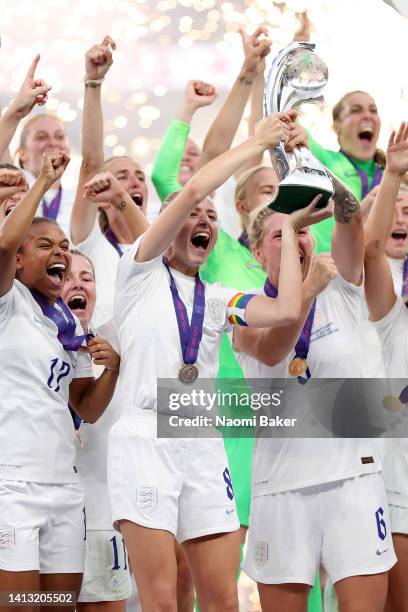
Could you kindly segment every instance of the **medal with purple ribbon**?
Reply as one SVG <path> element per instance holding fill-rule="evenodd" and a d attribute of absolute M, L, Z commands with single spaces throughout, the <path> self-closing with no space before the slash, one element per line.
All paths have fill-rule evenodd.
<path fill-rule="evenodd" d="M 190 326 L 186 307 L 179 295 L 174 278 L 171 272 L 167 258 L 163 257 L 163 263 L 166 267 L 169 273 L 170 279 L 170 286 L 179 332 L 183 362 L 179 372 L 179 378 L 182 383 L 187 384 L 192 384 L 198 377 L 199 372 L 195 364 L 198 356 L 199 348 L 202 336 L 205 306 L 205 287 L 198 274 L 196 275 L 192 316 Z"/>
<path fill-rule="evenodd" d="M 57 338 L 65 350 L 70 351 L 78 351 L 83 342 L 94 337 L 94 335 L 90 334 L 75 336 L 76 326 L 75 320 L 70 310 L 60 297 L 55 301 L 59 309 L 53 305 L 39 292 L 35 290 L 30 290 L 33 297 L 40 307 L 44 315 L 53 321 L 58 330 Z"/>
<path fill-rule="evenodd" d="M 289 364 L 288 369 L 291 376 L 297 377 L 299 383 L 304 384 L 312 377 L 307 362 L 307 358 L 309 350 L 311 333 L 313 324 L 316 306 L 316 300 L 314 300 L 306 321 L 304 325 L 298 340 L 295 346 L 295 356 Z M 278 289 L 274 287 L 268 277 L 264 286 L 264 293 L 269 297 L 276 298 L 278 294 Z"/>
<path fill-rule="evenodd" d="M 56 220 L 59 212 L 61 202 L 62 194 L 62 187 L 60 186 L 56 194 L 48 205 L 44 197 L 42 201 L 42 206 L 43 216 L 50 219 Z"/>
<path fill-rule="evenodd" d="M 343 150 L 339 151 L 344 155 L 354 168 L 360 176 L 362 187 L 362 198 L 364 198 L 373 188 L 381 183 L 382 177 L 382 171 L 380 167 L 376 164 L 376 170 L 370 185 L 369 186 L 368 176 L 366 172 L 356 164 L 354 160 L 347 155 Z"/>

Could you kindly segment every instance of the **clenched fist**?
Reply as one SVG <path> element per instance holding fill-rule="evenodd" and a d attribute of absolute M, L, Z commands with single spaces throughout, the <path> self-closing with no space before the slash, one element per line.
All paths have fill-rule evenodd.
<path fill-rule="evenodd" d="M 329 253 L 322 253 L 313 255 L 307 276 L 304 282 L 304 289 L 313 297 L 315 297 L 322 292 L 337 275 L 338 271 L 333 259 Z"/>

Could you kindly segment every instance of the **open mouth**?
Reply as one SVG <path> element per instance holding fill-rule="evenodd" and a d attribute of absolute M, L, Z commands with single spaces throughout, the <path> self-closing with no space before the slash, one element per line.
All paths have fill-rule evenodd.
<path fill-rule="evenodd" d="M 403 245 L 405 243 L 407 236 L 407 232 L 403 230 L 397 230 L 391 233 L 391 237 L 399 244 Z"/>
<path fill-rule="evenodd" d="M 55 263 L 50 265 L 47 269 L 47 275 L 54 285 L 59 286 L 63 284 L 66 267 L 65 263 Z"/>
<path fill-rule="evenodd" d="M 134 201 L 137 206 L 142 207 L 143 205 L 143 195 L 138 192 L 131 195 L 132 200 Z"/>
<path fill-rule="evenodd" d="M 371 143 L 373 141 L 374 133 L 373 129 L 368 126 L 366 126 L 360 130 L 358 134 L 359 139 L 363 141 Z"/>
<path fill-rule="evenodd" d="M 5 215 L 6 217 L 12 212 L 16 205 L 14 204 L 9 206 L 8 206 L 5 211 Z"/>
<path fill-rule="evenodd" d="M 207 249 L 209 245 L 210 241 L 210 236 L 209 232 L 203 231 L 199 231 L 194 234 L 191 239 L 191 242 L 195 249 L 200 251 L 204 253 Z"/>
<path fill-rule="evenodd" d="M 76 313 L 81 313 L 85 311 L 87 304 L 87 300 L 85 296 L 80 294 L 75 294 L 77 295 L 73 295 L 68 301 L 67 304 L 71 311 L 73 311 Z"/>

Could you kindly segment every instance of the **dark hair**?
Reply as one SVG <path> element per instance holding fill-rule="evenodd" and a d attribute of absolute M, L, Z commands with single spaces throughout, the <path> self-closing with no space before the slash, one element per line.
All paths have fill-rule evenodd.
<path fill-rule="evenodd" d="M 108 230 L 110 226 L 109 227 L 109 222 L 108 217 L 105 210 L 103 208 L 99 208 L 98 211 L 98 221 L 101 232 L 104 235 Z"/>
<path fill-rule="evenodd" d="M 32 222 L 31 227 L 40 225 L 48 223 L 58 227 L 61 229 L 60 225 L 54 220 L 46 217 L 38 216 L 40 217 L 34 217 Z M 17 252 L 22 254 L 23 250 L 23 245 L 26 237 L 25 237 L 22 244 L 19 247 Z"/>

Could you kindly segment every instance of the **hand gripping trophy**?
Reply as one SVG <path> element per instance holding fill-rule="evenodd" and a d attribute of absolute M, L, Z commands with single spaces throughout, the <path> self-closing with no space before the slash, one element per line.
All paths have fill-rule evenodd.
<path fill-rule="evenodd" d="M 265 117 L 274 112 L 284 112 L 303 102 L 320 99 L 322 92 L 328 80 L 328 70 L 324 63 L 314 51 L 315 45 L 310 43 L 298 42 L 289 45 L 280 51 L 273 61 L 266 80 L 264 96 L 264 111 Z M 297 148 L 294 152 L 286 153 L 283 142 L 271 150 L 271 159 L 279 180 L 279 187 L 275 197 L 268 206 L 279 212 L 288 213 L 308 205 L 316 195 L 323 194 L 318 207 L 324 207 L 334 192 L 334 185 L 329 173 L 319 161 L 305 147 Z"/>

